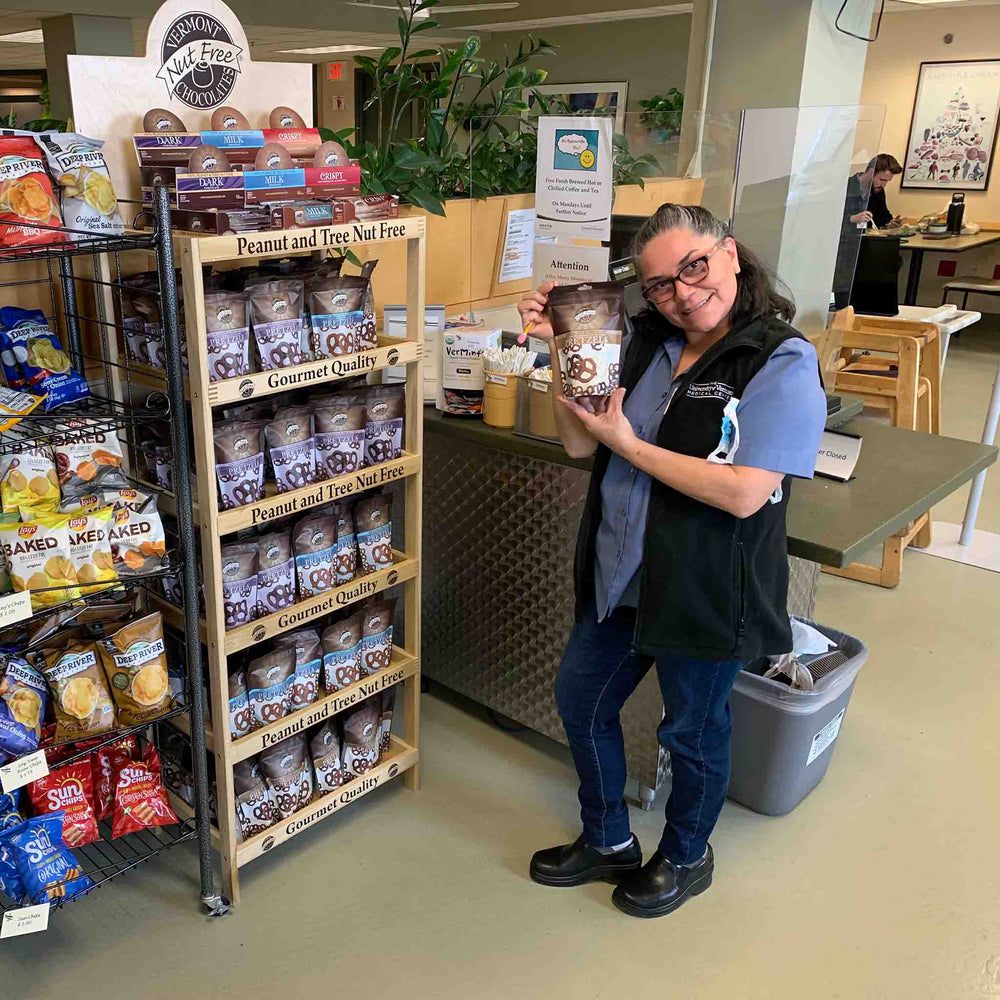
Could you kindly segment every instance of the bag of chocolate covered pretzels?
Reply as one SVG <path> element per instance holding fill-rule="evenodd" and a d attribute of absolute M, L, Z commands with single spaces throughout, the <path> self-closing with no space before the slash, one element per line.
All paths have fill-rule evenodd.
<path fill-rule="evenodd" d="M 391 659 L 393 646 L 392 642 L 393 632 L 392 620 L 396 599 L 374 602 L 363 609 L 362 630 L 362 676 L 367 677 L 389 666 Z"/>
<path fill-rule="evenodd" d="M 293 544 L 299 596 L 304 599 L 331 589 L 336 583 L 335 565 L 337 549 L 338 517 L 334 514 L 311 514 L 297 522 L 293 530 Z"/>
<path fill-rule="evenodd" d="M 614 282 L 557 286 L 549 292 L 548 306 L 554 334 L 555 360 L 560 376 L 562 394 L 567 398 L 607 396 L 618 387 L 622 330 L 623 297 L 620 286 Z"/>
<path fill-rule="evenodd" d="M 257 617 L 264 617 L 295 604 L 295 566 L 292 554 L 290 534 L 288 528 L 261 536 L 257 540 L 258 561 L 257 576 Z"/>
<path fill-rule="evenodd" d="M 264 432 L 274 473 L 278 493 L 298 489 L 315 482 L 315 446 L 312 428 L 312 415 L 309 409 L 304 407 L 288 407 L 277 411 L 273 420 L 265 425 Z"/>
<path fill-rule="evenodd" d="M 221 546 L 221 568 L 225 629 L 232 629 L 246 624 L 257 618 L 257 587 L 258 553 L 256 544 L 237 543 Z"/>
<path fill-rule="evenodd" d="M 355 525 L 353 513 L 353 504 L 349 501 L 342 501 L 335 506 L 337 518 L 337 546 L 335 564 L 335 581 L 338 586 L 350 582 L 355 578 L 357 566 L 357 549 L 355 535 Z"/>
<path fill-rule="evenodd" d="M 226 510 L 260 501 L 264 495 L 264 421 L 238 421 L 213 428 L 216 463 L 216 471 L 220 493 L 220 508 Z"/>
<path fill-rule="evenodd" d="M 380 741 L 381 753 L 385 754 L 389 749 L 391 744 L 391 730 L 397 690 L 396 685 L 382 691 L 382 710 L 380 734 Z"/>
<path fill-rule="evenodd" d="M 252 720 L 248 693 L 246 685 L 246 677 L 244 669 L 239 669 L 228 675 L 229 714 L 231 739 L 237 740 L 251 732 Z"/>
<path fill-rule="evenodd" d="M 377 765 L 381 755 L 381 695 L 377 694 L 363 701 L 355 710 L 345 713 L 343 724 L 342 759 L 345 780 L 350 780 L 367 772 Z"/>
<path fill-rule="evenodd" d="M 258 761 L 271 791 L 276 811 L 283 820 L 310 803 L 313 790 L 313 771 L 307 749 L 305 733 L 299 733 L 284 740 L 261 752 Z"/>
<path fill-rule="evenodd" d="M 291 709 L 291 691 L 295 676 L 295 647 L 277 647 L 250 661 L 247 671 L 247 685 L 253 731 L 287 716 Z"/>
<path fill-rule="evenodd" d="M 336 357 L 377 345 L 374 308 L 370 288 L 370 276 L 377 262 L 371 261 L 365 264 L 360 275 L 337 275 L 319 276 L 310 281 L 309 298 L 313 343 L 316 353 L 316 359 Z"/>
<path fill-rule="evenodd" d="M 365 399 L 366 411 L 365 434 L 365 466 L 371 466 L 400 457 L 402 453 L 405 406 L 405 392 L 403 386 L 393 387 L 382 386 L 371 389 Z"/>
<path fill-rule="evenodd" d="M 253 332 L 263 371 L 301 364 L 301 334 L 304 290 L 303 281 L 286 279 L 259 283 L 248 286 L 247 293 L 253 325 Z"/>
<path fill-rule="evenodd" d="M 262 832 L 274 824 L 279 819 L 274 806 L 271 790 L 264 779 L 257 758 L 252 757 L 233 764 L 233 778 L 235 798 L 235 808 L 241 840 L 245 841 Z"/>
<path fill-rule="evenodd" d="M 274 648 L 288 647 L 295 649 L 295 673 L 291 688 L 291 711 L 295 711 L 316 701 L 319 695 L 323 655 L 319 632 L 313 629 L 302 629 L 297 631 L 281 635 L 274 639 Z"/>
<path fill-rule="evenodd" d="M 343 783 L 344 777 L 341 756 L 341 745 L 335 722 L 328 719 L 312 733 L 309 743 L 315 778 L 316 794 L 325 794 L 337 788 Z"/>
<path fill-rule="evenodd" d="M 364 401 L 352 395 L 339 395 L 313 400 L 313 409 L 315 428 L 316 473 L 317 480 L 327 479 L 357 471 L 363 463 L 365 437 L 366 407 Z"/>
<path fill-rule="evenodd" d="M 239 292 L 217 291 L 206 293 L 204 297 L 207 338 L 207 356 L 209 380 L 214 381 L 246 375 L 250 372 L 250 335 L 245 294 Z"/>
<path fill-rule="evenodd" d="M 392 542 L 391 513 L 392 497 L 388 494 L 378 494 L 360 499 L 354 506 L 354 516 L 359 566 L 359 574 L 365 575 L 386 567 L 392 564 Z"/>
<path fill-rule="evenodd" d="M 325 629 L 322 635 L 324 688 L 328 695 L 362 679 L 361 657 L 363 625 L 363 611 L 358 611 L 352 615 L 333 623 Z"/>

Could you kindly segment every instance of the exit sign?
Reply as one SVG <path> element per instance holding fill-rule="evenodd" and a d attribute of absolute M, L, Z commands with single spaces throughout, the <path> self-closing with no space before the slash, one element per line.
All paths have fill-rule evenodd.
<path fill-rule="evenodd" d="M 341 80 L 343 77 L 343 62 L 336 62 L 328 64 L 328 78 L 330 81 Z"/>

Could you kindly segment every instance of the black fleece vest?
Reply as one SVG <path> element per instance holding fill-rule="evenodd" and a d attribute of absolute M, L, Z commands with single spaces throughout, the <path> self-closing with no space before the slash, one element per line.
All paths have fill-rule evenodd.
<path fill-rule="evenodd" d="M 751 660 L 763 655 L 776 655 L 791 650 L 791 635 L 787 614 L 788 563 L 785 519 L 792 477 L 784 477 L 779 501 L 766 503 L 756 514 L 744 519 L 690 498 L 653 478 L 648 510 L 634 647 L 642 654 L 670 653 L 717 659 Z M 777 318 L 754 321 L 735 329 L 712 347 L 682 376 L 660 424 L 655 444 L 678 453 L 703 458 L 718 454 L 724 434 L 724 410 L 729 400 L 741 398 L 746 387 L 780 343 L 803 335 Z M 599 445 L 577 543 L 575 571 L 577 618 L 593 595 L 595 540 L 601 516 L 600 489 L 611 451 Z M 641 314 L 623 362 L 621 384 L 631 392 L 671 328 L 656 314 Z"/>

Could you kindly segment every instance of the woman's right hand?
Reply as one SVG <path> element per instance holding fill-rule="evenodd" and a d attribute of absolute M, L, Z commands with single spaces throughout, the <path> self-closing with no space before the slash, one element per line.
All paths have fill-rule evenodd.
<path fill-rule="evenodd" d="M 545 281 L 538 289 L 527 292 L 519 303 L 517 307 L 521 317 L 522 330 L 526 329 L 529 323 L 534 323 L 530 331 L 530 335 L 546 341 L 551 349 L 551 341 L 553 337 L 553 331 L 547 308 L 548 294 L 556 285 L 556 281 Z"/>

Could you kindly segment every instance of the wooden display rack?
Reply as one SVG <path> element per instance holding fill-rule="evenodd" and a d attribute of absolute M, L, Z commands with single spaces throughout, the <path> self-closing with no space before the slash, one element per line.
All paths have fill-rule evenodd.
<path fill-rule="evenodd" d="M 409 789 L 419 788 L 420 591 L 423 383 L 422 360 L 425 287 L 425 219 L 418 218 L 239 236 L 174 236 L 175 252 L 182 270 L 190 370 L 187 388 L 192 415 L 199 500 L 194 516 L 201 529 L 206 617 L 200 624 L 208 652 L 213 727 L 205 733 L 216 764 L 218 827 L 212 834 L 222 860 L 223 890 L 234 904 L 239 901 L 239 868 L 402 773 Z M 250 263 L 262 259 L 351 247 L 376 251 L 378 243 L 406 243 L 407 339 L 385 341 L 372 351 L 214 382 L 209 382 L 202 266 L 207 263 Z M 322 386 L 405 363 L 407 385 L 403 456 L 391 461 L 228 511 L 220 511 L 214 466 L 213 408 L 303 387 Z M 393 551 L 393 565 L 236 629 L 225 631 L 220 567 L 222 538 L 246 527 L 261 525 L 395 481 L 405 483 L 404 551 Z M 406 646 L 396 645 L 389 667 L 234 742 L 230 735 L 227 657 L 274 636 L 295 629 L 396 585 L 404 586 L 402 602 Z M 360 703 L 370 695 L 398 683 L 402 688 L 402 737 L 393 736 L 390 748 L 376 768 L 322 797 L 245 843 L 238 843 L 232 765 L 281 740 Z M 158 600 L 167 617 L 179 618 L 178 609 Z"/>

